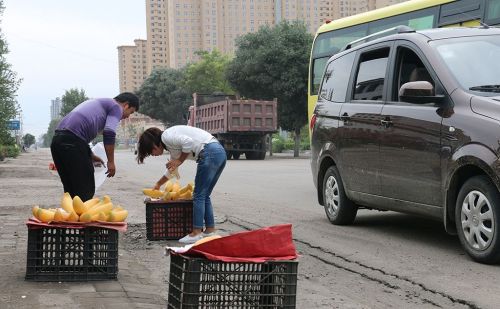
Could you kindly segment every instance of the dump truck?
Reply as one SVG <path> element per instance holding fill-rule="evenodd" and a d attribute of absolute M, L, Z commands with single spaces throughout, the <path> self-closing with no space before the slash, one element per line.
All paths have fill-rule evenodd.
<path fill-rule="evenodd" d="M 268 101 L 258 100 L 241 99 L 235 95 L 217 94 L 201 94 L 193 93 L 193 105 L 189 107 L 188 117 L 188 125 L 197 127 L 206 130 L 218 139 L 225 149 L 228 159 L 239 159 L 242 154 L 245 154 L 246 159 L 255 160 L 263 160 L 266 155 L 266 147 L 268 138 L 273 133 L 277 132 L 277 100 Z"/>

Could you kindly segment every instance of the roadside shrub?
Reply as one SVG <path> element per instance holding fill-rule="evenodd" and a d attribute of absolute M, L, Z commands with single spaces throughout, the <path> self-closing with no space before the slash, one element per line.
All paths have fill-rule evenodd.
<path fill-rule="evenodd" d="M 16 157 L 20 154 L 20 150 L 18 146 L 16 145 L 0 145 L 0 161 L 5 160 L 3 159 L 7 157 L 11 157 L 15 158 Z"/>
<path fill-rule="evenodd" d="M 286 139 L 284 142 L 284 149 L 289 150 L 293 150 L 295 146 L 295 143 L 293 139 Z"/>
<path fill-rule="evenodd" d="M 272 152 L 275 153 L 281 153 L 284 149 L 284 144 L 283 139 L 279 138 L 277 138 L 273 137 L 272 142 Z"/>

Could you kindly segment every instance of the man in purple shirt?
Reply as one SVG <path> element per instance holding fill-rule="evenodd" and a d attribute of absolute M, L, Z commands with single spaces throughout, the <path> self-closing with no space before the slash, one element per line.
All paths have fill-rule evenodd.
<path fill-rule="evenodd" d="M 95 193 L 94 170 L 93 162 L 102 162 L 102 159 L 94 155 L 88 144 L 102 131 L 104 147 L 107 157 L 107 176 L 112 178 L 115 174 L 114 149 L 116 130 L 121 119 L 125 119 L 139 109 L 139 98 L 133 93 L 125 92 L 120 94 L 113 99 L 103 98 L 88 100 L 80 104 L 64 117 L 57 127 L 51 145 L 51 151 L 54 162 L 64 187 L 64 192 L 69 192 L 71 197 L 78 196 L 84 201 L 91 199 Z"/>

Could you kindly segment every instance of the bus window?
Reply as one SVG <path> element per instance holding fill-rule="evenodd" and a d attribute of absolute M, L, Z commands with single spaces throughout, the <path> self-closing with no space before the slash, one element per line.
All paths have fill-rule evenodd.
<path fill-rule="evenodd" d="M 489 25 L 497 23 L 500 21 L 500 0 L 488 0 L 487 3 L 485 17 L 485 22 Z"/>
<path fill-rule="evenodd" d="M 328 57 L 318 58 L 313 60 L 312 80 L 313 82 L 311 93 L 311 95 L 317 95 L 321 81 L 323 73 L 326 63 L 328 60 L 330 56 L 326 56 Z"/>
<path fill-rule="evenodd" d="M 367 24 L 363 25 L 360 25 L 319 34 L 314 43 L 314 47 L 312 55 L 313 57 L 321 55 L 326 53 L 330 55 L 330 56 L 338 52 L 350 42 L 358 39 L 363 37 L 367 35 Z"/>
<path fill-rule="evenodd" d="M 403 14 L 375 21 L 369 24 L 369 33 L 375 33 L 383 30 L 401 25 L 405 25 L 410 27 L 416 30 L 427 29 L 435 27 L 435 23 L 437 19 L 438 11 L 438 7 L 427 9 Z"/>
<path fill-rule="evenodd" d="M 338 52 L 349 43 L 367 35 L 368 26 L 365 24 L 323 33 L 318 35 L 314 43 L 312 54 L 312 59 L 311 63 L 312 67 L 310 79 L 311 83 L 311 95 L 317 95 L 323 72 L 327 61 L 330 57 Z"/>

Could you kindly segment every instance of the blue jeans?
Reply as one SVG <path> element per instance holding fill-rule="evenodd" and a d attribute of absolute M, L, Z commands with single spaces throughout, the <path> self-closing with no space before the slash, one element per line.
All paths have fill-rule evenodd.
<path fill-rule="evenodd" d="M 216 141 L 205 145 L 203 150 L 200 153 L 197 162 L 197 170 L 195 178 L 195 186 L 193 194 L 193 229 L 202 229 L 204 225 L 208 228 L 213 228 L 215 225 L 213 210 L 210 195 L 222 172 L 226 163 L 226 153 L 222 145 Z"/>

